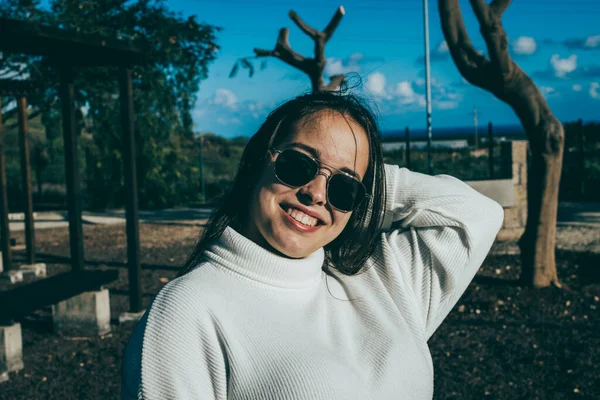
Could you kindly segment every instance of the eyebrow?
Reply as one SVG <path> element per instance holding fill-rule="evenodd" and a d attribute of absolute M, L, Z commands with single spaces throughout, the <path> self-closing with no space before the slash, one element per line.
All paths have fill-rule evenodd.
<path fill-rule="evenodd" d="M 306 151 L 312 155 L 315 158 L 322 162 L 320 159 L 321 155 L 320 151 L 306 144 L 298 142 L 292 142 L 287 145 L 289 146 L 298 147 Z M 353 170 L 349 168 L 345 167 L 340 168 L 334 167 L 335 168 L 339 170 L 347 173 L 351 175 L 360 180 L 360 176 Z"/>

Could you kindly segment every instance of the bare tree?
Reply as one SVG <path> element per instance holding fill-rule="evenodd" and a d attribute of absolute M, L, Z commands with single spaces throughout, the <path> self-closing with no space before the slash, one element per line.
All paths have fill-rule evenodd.
<path fill-rule="evenodd" d="M 546 287 L 552 285 L 561 286 L 557 276 L 555 256 L 556 228 L 559 186 L 563 159 L 564 139 L 564 130 L 562 124 L 554 115 L 540 91 L 531 79 L 511 58 L 508 52 L 508 39 L 501 23 L 501 16 L 512 0 L 494 0 L 489 4 L 484 0 L 470 0 L 471 6 L 479 22 L 481 33 L 486 43 L 489 58 L 481 54 L 473 47 L 466 30 L 458 0 L 438 0 L 442 29 L 455 64 L 464 78 L 472 84 L 488 91 L 511 107 L 518 117 L 527 135 L 531 156 L 531 165 L 528 171 L 528 212 L 526 229 L 519 241 L 523 271 L 521 277 L 523 283 L 537 287 Z"/>
<path fill-rule="evenodd" d="M 288 15 L 297 26 L 314 41 L 314 58 L 305 57 L 293 50 L 289 43 L 289 28 L 281 28 L 274 50 L 269 50 L 254 48 L 255 56 L 240 59 L 234 66 L 229 77 L 235 76 L 240 66 L 249 70 L 250 77 L 254 73 L 254 67 L 250 60 L 252 59 L 268 57 L 275 57 L 300 70 L 310 77 L 313 92 L 325 90 L 334 90 L 342 84 L 345 74 L 334 75 L 330 77 L 330 82 L 326 85 L 324 84 L 323 73 L 326 64 L 325 49 L 325 45 L 332 36 L 345 13 L 343 6 L 339 6 L 325 30 L 321 31 L 311 27 L 302 20 L 294 10 L 289 11 Z"/>

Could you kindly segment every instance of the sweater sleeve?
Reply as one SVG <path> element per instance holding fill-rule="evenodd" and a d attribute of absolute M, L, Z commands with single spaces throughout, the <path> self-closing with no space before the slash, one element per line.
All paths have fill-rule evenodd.
<path fill-rule="evenodd" d="M 148 400 L 159 399 L 226 399 L 228 367 L 225 349 L 221 339 L 218 325 L 208 310 L 199 303 L 192 289 L 180 278 L 166 285 L 158 295 L 133 335 L 126 349 L 125 356 L 138 363 L 138 368 L 130 366 L 126 368 L 131 377 L 123 379 L 122 398 L 135 398 Z M 131 355 L 139 352 L 139 356 Z M 125 360 L 124 367 L 128 364 Z"/>
<path fill-rule="evenodd" d="M 411 308 L 415 313 L 428 340 L 464 292 L 488 253 L 502 224 L 504 215 L 502 206 L 476 191 L 462 181 L 447 175 L 431 176 L 386 164 L 386 188 L 387 202 L 382 226 L 383 230 L 384 267 L 394 269 L 388 274 L 395 277 L 400 290 L 407 290 L 413 299 Z"/>

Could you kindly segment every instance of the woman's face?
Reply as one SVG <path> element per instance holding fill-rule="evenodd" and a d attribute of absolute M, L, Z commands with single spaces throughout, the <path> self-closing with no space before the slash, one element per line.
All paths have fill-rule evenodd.
<path fill-rule="evenodd" d="M 327 200 L 327 179 L 325 175 L 318 175 L 314 180 L 299 188 L 292 188 L 279 182 L 275 176 L 272 163 L 277 157 L 277 153 L 269 153 L 269 158 L 272 162 L 267 164 L 253 194 L 249 210 L 249 217 L 242 233 L 251 240 L 269 250 L 291 258 L 303 258 L 331 242 L 342 232 L 352 214 L 342 212 L 331 207 Z M 356 122 L 335 112 L 321 112 L 298 121 L 289 136 L 277 141 L 276 149 L 294 148 L 340 170 L 351 170 L 361 182 L 369 165 L 369 149 L 367 133 Z M 301 213 L 318 218 L 317 225 L 311 228 L 297 221 L 288 214 L 290 208 L 294 210 L 293 214 L 297 217 L 303 217 Z M 328 176 L 337 172 L 322 164 L 320 172 Z"/>

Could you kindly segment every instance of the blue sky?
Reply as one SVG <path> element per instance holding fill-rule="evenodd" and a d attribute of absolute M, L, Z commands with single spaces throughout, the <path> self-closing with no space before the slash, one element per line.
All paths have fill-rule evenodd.
<path fill-rule="evenodd" d="M 324 29 L 338 6 L 344 6 L 346 14 L 325 49 L 328 63 L 325 73 L 356 72 L 364 79 L 362 93 L 376 104 L 383 130 L 403 129 L 405 125 L 415 129 L 425 129 L 422 2 L 418 0 L 374 1 L 350 1 L 308 0 L 295 2 L 282 0 L 223 0 L 217 1 L 167 0 L 168 7 L 185 15 L 196 14 L 199 20 L 223 28 L 218 34 L 218 43 L 221 47 L 216 60 L 209 68 L 209 77 L 201 83 L 194 112 L 194 123 L 196 132 L 211 132 L 228 137 L 253 134 L 271 109 L 287 99 L 310 90 L 310 83 L 305 75 L 277 59 L 268 57 L 266 70 L 258 71 L 250 79 L 243 69 L 234 79 L 228 77 L 233 65 L 239 58 L 252 55 L 255 47 L 273 49 L 280 27 L 290 27 L 290 44 L 295 51 L 310 57 L 314 43 L 299 30 L 286 14 L 293 9 L 310 25 L 318 29 Z M 579 119 L 600 121 L 600 0 L 515 0 L 504 15 L 503 20 L 513 58 L 534 80 L 543 92 L 556 116 L 563 121 Z M 431 0 L 429 4 L 433 103 L 433 128 L 440 127 L 468 126 L 473 124 L 473 107 L 477 107 L 482 126 L 490 120 L 499 125 L 519 123 L 511 109 L 488 93 L 463 82 L 444 45 L 437 8 L 437 1 Z M 479 27 L 467 0 L 461 0 L 463 15 L 472 41 L 477 49 L 485 52 L 485 45 L 479 33 Z"/>

